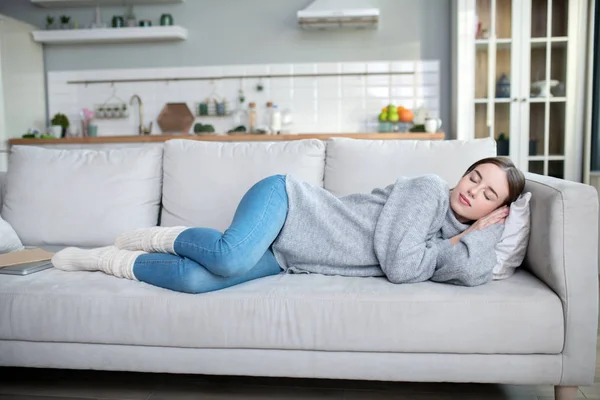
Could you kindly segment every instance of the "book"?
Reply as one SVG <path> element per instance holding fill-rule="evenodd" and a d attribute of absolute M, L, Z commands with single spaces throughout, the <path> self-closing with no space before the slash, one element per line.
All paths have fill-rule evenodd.
<path fill-rule="evenodd" d="M 8 267 L 12 267 L 27 264 L 38 262 L 46 261 L 50 261 L 54 253 L 46 251 L 42 249 L 38 248 L 28 249 L 12 252 L 4 254 L 0 254 L 0 269 Z"/>
<path fill-rule="evenodd" d="M 47 269 L 52 267 L 51 259 L 54 254 L 38 248 L 33 248 L 4 254 L 0 254 L 0 274 L 21 275 L 27 275 Z"/>

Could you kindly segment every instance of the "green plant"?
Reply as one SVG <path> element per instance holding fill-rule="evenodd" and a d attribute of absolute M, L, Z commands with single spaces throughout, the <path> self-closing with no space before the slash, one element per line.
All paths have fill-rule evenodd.
<path fill-rule="evenodd" d="M 55 19 L 51 16 L 49 14 L 46 18 L 47 25 L 51 25 L 53 24 Z"/>
<path fill-rule="evenodd" d="M 61 24 L 68 24 L 70 20 L 70 17 L 65 15 L 61 15 L 60 18 Z"/>
<path fill-rule="evenodd" d="M 55 114 L 51 121 L 51 125 L 60 125 L 63 129 L 67 129 L 70 125 L 69 119 L 66 115 L 61 113 L 56 113 L 58 114 Z"/>
<path fill-rule="evenodd" d="M 498 136 L 497 141 L 508 141 L 509 139 L 509 137 L 503 133 L 502 133 Z"/>

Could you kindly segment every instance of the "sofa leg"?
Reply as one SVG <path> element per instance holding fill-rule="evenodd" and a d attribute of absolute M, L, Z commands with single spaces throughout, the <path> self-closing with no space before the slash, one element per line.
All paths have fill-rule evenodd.
<path fill-rule="evenodd" d="M 573 400 L 575 399 L 578 388 L 577 386 L 555 386 L 555 400 Z"/>

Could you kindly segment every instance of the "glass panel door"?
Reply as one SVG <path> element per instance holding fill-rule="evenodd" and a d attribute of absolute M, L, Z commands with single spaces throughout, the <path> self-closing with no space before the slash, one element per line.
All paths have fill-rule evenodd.
<path fill-rule="evenodd" d="M 496 139 L 498 155 L 510 155 L 511 120 L 514 118 L 512 102 L 516 92 L 513 82 L 513 35 L 514 24 L 513 19 L 513 0 L 476 0 L 477 10 L 477 26 L 475 56 L 475 138 L 491 137 Z"/>
<path fill-rule="evenodd" d="M 529 131 L 529 171 L 564 178 L 566 111 L 567 48 L 569 43 L 567 35 L 568 25 L 568 0 L 531 0 L 531 29 L 529 41 L 530 65 Z"/>

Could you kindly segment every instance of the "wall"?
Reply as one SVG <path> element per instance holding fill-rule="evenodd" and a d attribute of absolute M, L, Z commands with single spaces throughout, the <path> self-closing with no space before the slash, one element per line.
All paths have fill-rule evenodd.
<path fill-rule="evenodd" d="M 449 126 L 451 25 L 450 0 L 370 0 L 381 9 L 382 16 L 379 31 L 305 32 L 298 28 L 295 18 L 296 11 L 309 5 L 312 0 L 188 0 L 182 4 L 166 6 L 139 6 L 135 8 L 137 18 L 152 18 L 155 24 L 161 13 L 170 11 L 176 23 L 189 29 L 189 38 L 186 42 L 171 44 L 86 45 L 78 46 L 46 46 L 45 57 L 47 71 L 117 68 L 146 68 L 213 65 L 364 61 L 393 60 L 397 61 L 416 60 L 440 60 L 440 116 Z M 46 9 L 35 7 L 27 0 L 0 0 L 0 12 L 43 28 L 46 14 L 56 15 L 69 14 L 81 24 L 88 24 L 94 19 L 94 10 L 86 8 L 70 9 Z M 110 21 L 112 15 L 124 13 L 124 7 L 102 9 L 103 21 Z"/>

